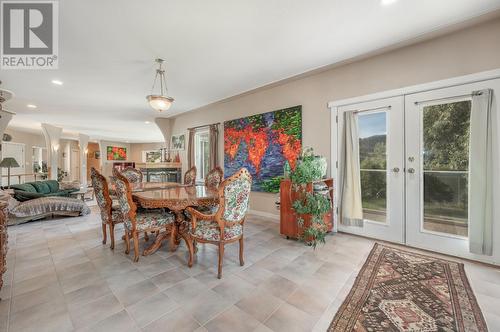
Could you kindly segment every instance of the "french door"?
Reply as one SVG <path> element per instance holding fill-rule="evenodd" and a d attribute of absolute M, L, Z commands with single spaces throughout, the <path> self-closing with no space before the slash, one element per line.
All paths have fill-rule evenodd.
<path fill-rule="evenodd" d="M 403 134 L 404 120 L 403 111 L 404 101 L 403 97 L 395 97 L 386 99 L 357 104 L 339 108 L 338 113 L 339 128 L 343 127 L 344 112 L 355 112 L 358 124 L 360 173 L 362 201 L 364 223 L 364 227 L 346 226 L 339 222 L 338 229 L 342 231 L 404 244 L 404 174 L 403 169 L 404 147 Z"/>
<path fill-rule="evenodd" d="M 472 92 L 488 88 L 494 90 L 494 95 L 500 96 L 500 79 L 496 79 L 457 86 L 345 106 L 337 108 L 338 120 L 338 143 L 342 144 L 343 113 L 353 111 L 357 114 L 359 145 L 360 179 L 364 222 L 363 227 L 347 226 L 338 223 L 338 230 L 346 232 L 399 243 L 461 257 L 500 264 L 500 251 L 496 245 L 492 256 L 473 255 L 469 251 L 469 147 Z M 494 128 L 500 128 L 500 117 L 492 119 Z M 498 227 L 495 227 L 494 239 L 498 239 Z M 499 154 L 498 145 L 494 149 L 494 154 Z M 494 193 L 495 198 L 498 194 L 498 186 Z M 497 176 L 493 182 L 498 183 Z"/>

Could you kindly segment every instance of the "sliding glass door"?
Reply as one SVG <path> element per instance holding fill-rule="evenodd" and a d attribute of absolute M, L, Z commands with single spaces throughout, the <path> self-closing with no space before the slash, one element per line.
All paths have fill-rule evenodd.
<path fill-rule="evenodd" d="M 357 104 L 339 108 L 338 116 L 339 128 L 342 128 L 345 112 L 354 112 L 357 120 L 357 139 L 359 154 L 354 158 L 359 158 L 361 193 L 363 216 L 363 227 L 349 226 L 339 223 L 338 230 L 400 243 L 404 243 L 403 204 L 404 176 L 403 169 L 403 128 L 404 124 L 403 117 L 403 97 L 396 97 L 370 102 Z"/>

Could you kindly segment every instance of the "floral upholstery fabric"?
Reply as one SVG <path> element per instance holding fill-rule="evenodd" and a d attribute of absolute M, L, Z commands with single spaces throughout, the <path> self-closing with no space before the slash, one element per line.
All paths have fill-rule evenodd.
<path fill-rule="evenodd" d="M 223 179 L 222 170 L 221 172 L 220 168 L 215 168 L 208 173 L 205 180 L 205 185 L 208 187 L 218 187 L 222 181 Z"/>
<path fill-rule="evenodd" d="M 114 181 L 116 196 L 116 200 L 118 203 L 118 205 L 116 205 L 116 210 L 121 212 L 124 217 L 131 209 L 131 207 L 128 200 L 127 186 L 125 182 L 118 178 L 116 177 L 112 180 Z"/>
<path fill-rule="evenodd" d="M 109 212 L 111 208 L 108 203 L 109 203 L 105 196 L 105 187 L 107 187 L 107 183 L 105 178 L 101 175 L 93 168 L 91 168 L 91 179 L 93 188 L 97 203 L 100 209 L 101 217 L 103 223 L 110 223 L 109 216 Z"/>
<path fill-rule="evenodd" d="M 145 212 L 137 213 L 136 218 L 136 231 L 142 231 L 154 228 L 164 227 L 171 224 L 175 222 L 175 216 L 170 213 L 158 211 L 153 211 L 149 212 Z M 131 221 L 127 218 L 124 223 L 126 228 L 130 230 L 132 229 L 132 225 Z"/>
<path fill-rule="evenodd" d="M 197 223 L 196 228 L 190 233 L 196 238 L 211 241 L 221 241 L 221 232 L 218 224 L 214 222 L 201 221 Z M 230 227 L 225 227 L 224 232 L 224 240 L 230 240 L 238 237 L 242 235 L 243 231 L 243 227 L 240 223 Z"/>
<path fill-rule="evenodd" d="M 128 168 L 124 170 L 120 173 L 131 183 L 138 183 L 142 182 L 142 174 L 140 171 L 133 168 Z"/>
<path fill-rule="evenodd" d="M 247 212 L 249 203 L 249 197 L 251 189 L 251 180 L 250 176 L 247 172 L 242 174 L 239 178 L 227 184 L 224 189 L 225 203 L 223 218 L 225 221 L 232 222 L 236 222 L 242 220 L 245 216 Z"/>
<path fill-rule="evenodd" d="M 187 185 L 194 185 L 196 180 L 196 169 L 197 168 L 193 167 L 187 171 L 184 176 L 184 184 Z"/>

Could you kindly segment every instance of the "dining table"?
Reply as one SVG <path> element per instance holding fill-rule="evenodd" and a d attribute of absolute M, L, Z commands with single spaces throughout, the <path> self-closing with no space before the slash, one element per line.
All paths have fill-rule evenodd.
<path fill-rule="evenodd" d="M 166 185 L 162 188 L 145 190 L 139 191 L 141 186 L 132 185 L 132 196 L 135 202 L 143 208 L 150 209 L 167 208 L 175 214 L 175 222 L 173 227 L 170 232 L 166 231 L 158 234 L 153 244 L 143 252 L 145 256 L 153 253 L 161 247 L 163 241 L 171 238 L 171 250 L 175 250 L 179 244 L 181 236 L 186 241 L 186 245 L 190 245 L 187 237 L 188 225 L 183 211 L 188 207 L 211 207 L 216 206 L 219 202 L 218 189 L 201 185 L 182 185 L 177 183 L 174 185 Z M 137 190 L 134 192 L 134 186 Z"/>

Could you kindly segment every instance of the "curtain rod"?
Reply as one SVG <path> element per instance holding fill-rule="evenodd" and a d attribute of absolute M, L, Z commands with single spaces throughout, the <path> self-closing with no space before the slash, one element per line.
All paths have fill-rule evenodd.
<path fill-rule="evenodd" d="M 216 123 L 205 125 L 198 126 L 190 128 L 188 128 L 188 130 L 192 130 L 202 128 L 209 127 L 213 125 L 218 125 L 221 123 L 219 122 L 217 123 Z"/>
<path fill-rule="evenodd" d="M 360 110 L 354 110 L 350 112 L 354 112 L 354 114 L 356 114 L 362 112 L 374 111 L 379 110 L 386 109 L 390 109 L 393 107 L 390 105 L 386 106 L 385 106 L 373 108 Z"/>
<path fill-rule="evenodd" d="M 432 102 L 437 101 L 442 101 L 456 99 L 461 98 L 470 97 L 478 95 L 482 95 L 484 93 L 481 91 L 474 91 L 476 92 L 472 92 L 472 93 L 455 96 L 446 97 L 427 100 L 421 101 L 415 101 L 414 104 L 417 105 L 424 103 Z"/>

